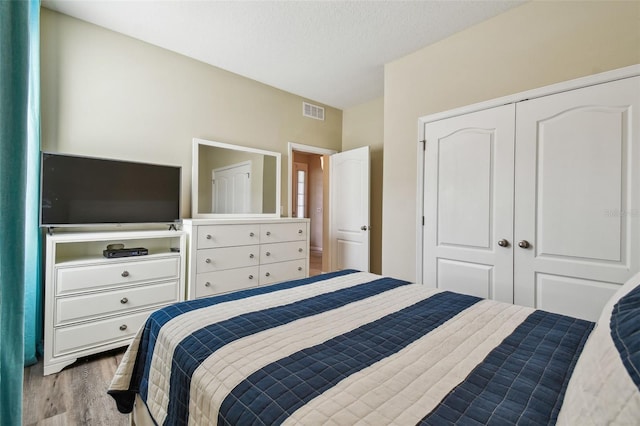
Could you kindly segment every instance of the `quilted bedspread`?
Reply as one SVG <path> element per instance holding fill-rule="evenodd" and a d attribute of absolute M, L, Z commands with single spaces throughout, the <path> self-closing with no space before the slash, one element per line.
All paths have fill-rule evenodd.
<path fill-rule="evenodd" d="M 351 424 L 555 424 L 569 378 L 594 323 L 532 309 L 429 288 L 373 274 L 347 270 L 315 277 L 175 304 L 152 313 L 126 352 L 109 389 L 121 412 L 130 412 L 137 392 L 158 424 L 171 425 L 260 424 L 346 425 Z"/>

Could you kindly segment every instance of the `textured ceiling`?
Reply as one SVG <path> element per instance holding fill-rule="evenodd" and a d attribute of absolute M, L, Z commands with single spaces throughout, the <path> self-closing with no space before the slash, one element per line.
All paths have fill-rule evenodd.
<path fill-rule="evenodd" d="M 476 0 L 456 1 L 291 1 L 129 0 L 42 0 L 42 6 L 182 54 L 226 70 L 321 103 L 343 109 L 383 96 L 383 73 L 385 64 L 521 4 L 525 0 L 493 1 Z"/>

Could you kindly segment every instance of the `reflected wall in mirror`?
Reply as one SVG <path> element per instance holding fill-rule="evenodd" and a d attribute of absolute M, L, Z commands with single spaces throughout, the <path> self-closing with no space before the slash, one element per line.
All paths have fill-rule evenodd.
<path fill-rule="evenodd" d="M 280 185 L 281 153 L 274 152 L 195 138 L 193 142 L 192 205 L 192 218 L 238 217 L 280 217 Z"/>

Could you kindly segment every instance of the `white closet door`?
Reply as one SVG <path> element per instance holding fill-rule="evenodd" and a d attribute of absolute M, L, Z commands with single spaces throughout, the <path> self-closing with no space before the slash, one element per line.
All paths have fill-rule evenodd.
<path fill-rule="evenodd" d="M 424 245 L 424 284 L 443 289 L 513 303 L 513 195 L 515 106 L 512 104 L 425 124 L 426 148 L 425 152 Z M 502 239 L 504 246 L 498 244 Z"/>
<path fill-rule="evenodd" d="M 522 102 L 517 105 L 515 194 L 514 295 L 515 303 L 592 320 L 596 319 L 610 295 L 639 268 L 640 248 L 640 76 Z"/>

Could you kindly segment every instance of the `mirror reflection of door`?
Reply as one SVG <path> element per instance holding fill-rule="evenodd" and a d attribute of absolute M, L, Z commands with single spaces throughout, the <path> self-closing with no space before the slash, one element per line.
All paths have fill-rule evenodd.
<path fill-rule="evenodd" d="M 251 161 L 247 161 L 212 170 L 212 213 L 251 213 Z"/>
<path fill-rule="evenodd" d="M 308 209 L 308 164 L 296 162 L 293 163 L 293 186 L 292 190 L 294 195 L 294 201 L 293 205 L 292 216 L 296 218 L 309 218 Z"/>

